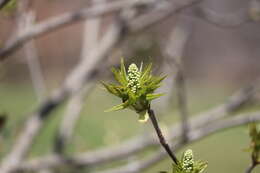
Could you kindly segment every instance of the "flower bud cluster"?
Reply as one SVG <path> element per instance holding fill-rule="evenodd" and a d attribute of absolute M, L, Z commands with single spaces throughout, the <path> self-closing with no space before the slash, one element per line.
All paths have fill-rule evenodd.
<path fill-rule="evenodd" d="M 183 170 L 185 170 L 186 173 L 191 173 L 193 171 L 194 161 L 193 154 L 192 150 L 188 149 L 189 150 L 185 151 L 182 162 L 182 166 Z"/>
<path fill-rule="evenodd" d="M 129 87 L 133 93 L 136 93 L 137 89 L 140 89 L 140 83 L 139 81 L 140 77 L 140 73 L 138 67 L 136 66 L 137 65 L 133 63 L 129 66 L 128 71 L 128 75 L 127 77 L 128 83 L 127 87 Z"/>

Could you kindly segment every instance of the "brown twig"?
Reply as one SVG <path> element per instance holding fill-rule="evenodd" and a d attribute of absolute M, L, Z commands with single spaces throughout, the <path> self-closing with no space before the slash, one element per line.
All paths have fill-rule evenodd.
<path fill-rule="evenodd" d="M 246 169 L 245 173 L 251 173 L 253 170 L 257 165 L 255 162 L 253 162 L 250 167 Z"/>
<path fill-rule="evenodd" d="M 177 158 L 172 151 L 170 147 L 167 143 L 163 135 L 159 126 L 155 115 L 153 110 L 152 110 L 149 105 L 148 113 L 151 121 L 156 132 L 158 137 L 161 144 L 164 148 L 165 150 L 171 158 L 176 164 L 178 164 L 178 160 Z"/>

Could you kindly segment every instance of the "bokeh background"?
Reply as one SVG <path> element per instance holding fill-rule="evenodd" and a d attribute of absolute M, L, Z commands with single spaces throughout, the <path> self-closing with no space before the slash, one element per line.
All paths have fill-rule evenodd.
<path fill-rule="evenodd" d="M 167 73 L 169 79 L 175 77 L 174 71 L 165 71 L 163 63 L 164 57 L 161 47 L 167 45 L 170 35 L 180 20 L 188 26 L 190 34 L 182 55 L 182 62 L 185 73 L 187 84 L 188 109 L 191 116 L 197 113 L 204 111 L 224 102 L 235 91 L 258 79 L 260 72 L 260 24 L 256 22 L 249 22 L 233 27 L 222 27 L 204 20 L 192 14 L 192 10 L 188 9 L 179 15 L 170 17 L 163 22 L 136 35 L 130 36 L 116 52 L 114 61 L 118 61 L 120 56 L 127 57 L 127 65 L 131 62 L 143 63 L 153 62 L 156 72 Z M 77 123 L 76 130 L 67 149 L 68 153 L 76 153 L 88 151 L 106 146 L 114 146 L 131 137 L 144 132 L 148 129 L 153 130 L 149 123 L 143 124 L 138 123 L 136 114 L 127 110 L 117 112 L 105 113 L 104 110 L 119 103 L 118 99 L 107 93 L 98 82 L 95 88 L 85 100 L 84 108 Z M 23 126 L 27 116 L 39 104 L 33 87 L 25 57 L 24 51 L 20 49 L 5 61 L 1 63 L 0 72 L 0 111 L 8 115 L 7 123 L 1 135 L 0 146 L 0 157 L 4 156 L 10 149 L 15 138 Z M 79 60 L 82 44 L 84 22 L 80 22 L 42 36 L 36 39 L 35 43 L 47 91 L 44 95 L 49 96 L 54 89 L 60 86 L 67 75 Z M 207 173 L 234 173 L 243 172 L 250 163 L 250 154 L 244 151 L 249 145 L 248 129 L 246 125 L 238 128 L 226 130 L 213 135 L 185 147 L 192 148 L 198 157 L 209 162 Z M 62 13 L 80 9 L 89 6 L 90 2 L 82 0 L 35 0 L 32 7 L 36 13 L 36 21 L 39 22 Z M 30 157 L 40 156 L 53 152 L 53 141 L 64 111 L 65 103 L 51 114 L 56 114 L 48 119 L 45 126 L 37 137 L 30 153 Z M 161 101 L 164 105 L 160 105 L 160 100 L 154 104 L 158 109 L 158 118 L 162 126 L 166 126 L 175 123 L 179 120 L 175 89 L 173 86 L 170 90 L 171 98 L 166 102 Z M 248 1 L 240 0 L 205 0 L 200 5 L 223 15 L 248 10 Z M 0 12 L 0 47 L 11 37 L 16 28 L 15 12 Z M 163 170 L 170 170 L 170 159 L 167 158 L 146 171 L 148 173 L 154 173 Z M 110 22 L 110 16 L 106 16 L 102 23 L 101 31 L 105 29 Z M 249 111 L 258 110 L 260 106 L 256 104 L 241 111 Z M 151 153 L 154 149 L 150 148 L 146 153 Z M 260 169 L 254 169 L 255 173 L 259 173 Z M 107 76 L 104 80 L 112 80 Z M 79 172 L 88 171 L 83 169 Z M 106 72 L 110 72 L 108 67 Z M 171 65 L 170 69 L 175 68 Z M 114 165 L 106 165 L 110 167 Z"/>

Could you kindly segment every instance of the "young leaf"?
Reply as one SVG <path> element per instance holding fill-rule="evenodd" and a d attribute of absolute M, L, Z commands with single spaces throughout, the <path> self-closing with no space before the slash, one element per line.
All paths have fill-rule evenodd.
<path fill-rule="evenodd" d="M 141 83 L 145 81 L 150 75 L 150 74 L 152 67 L 152 63 L 150 63 L 145 69 L 140 78 L 140 81 Z"/>
<path fill-rule="evenodd" d="M 120 74 L 120 71 L 116 70 L 118 69 L 113 68 L 111 70 L 114 75 L 115 79 L 122 85 L 125 86 L 127 85 L 127 81 L 123 79 L 125 78 Z"/>
<path fill-rule="evenodd" d="M 164 95 L 163 93 L 158 93 L 160 94 L 148 94 L 146 95 L 146 99 L 150 101 L 160 97 Z"/>
<path fill-rule="evenodd" d="M 124 63 L 124 59 L 122 57 L 121 60 L 121 73 L 123 78 L 126 83 L 127 83 L 127 75 Z"/>
<path fill-rule="evenodd" d="M 107 90 L 108 91 L 112 94 L 116 95 L 117 97 L 118 95 L 118 93 L 117 92 L 112 85 L 108 84 L 105 83 L 101 81 L 102 84 Z"/>
<path fill-rule="evenodd" d="M 116 111 L 126 108 L 129 104 L 129 102 L 127 101 L 123 103 L 115 106 L 105 111 L 106 112 Z"/>

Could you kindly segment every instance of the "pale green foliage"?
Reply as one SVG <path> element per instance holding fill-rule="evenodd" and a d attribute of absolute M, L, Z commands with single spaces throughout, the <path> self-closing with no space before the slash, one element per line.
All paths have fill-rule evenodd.
<path fill-rule="evenodd" d="M 109 84 L 102 82 L 102 83 L 107 90 L 114 95 L 118 96 L 122 99 L 122 103 L 113 107 L 106 111 L 115 111 L 127 108 L 129 108 L 133 110 L 139 114 L 139 122 L 146 122 L 148 118 L 147 110 L 149 107 L 151 101 L 163 95 L 164 94 L 154 94 L 154 91 L 159 87 L 161 82 L 166 76 L 160 77 L 151 75 L 152 65 L 153 64 L 149 64 L 143 71 L 142 68 L 138 69 L 137 65 L 133 63 L 130 65 L 127 72 L 126 71 L 123 59 L 121 59 L 121 66 L 120 70 L 113 68 L 112 67 L 112 71 L 116 80 L 120 84 Z"/>
<path fill-rule="evenodd" d="M 250 146 L 247 150 L 251 152 L 251 154 L 253 161 L 258 162 L 260 162 L 259 156 L 260 152 L 260 130 L 258 129 L 256 124 L 254 123 L 253 123 L 249 125 L 249 134 L 251 139 Z"/>
<path fill-rule="evenodd" d="M 202 173 L 205 169 L 207 167 L 207 163 L 199 160 L 200 161 L 194 161 L 194 158 L 193 153 L 191 149 L 188 149 L 183 153 L 181 161 L 177 164 L 173 164 L 173 168 L 172 173 Z"/>

